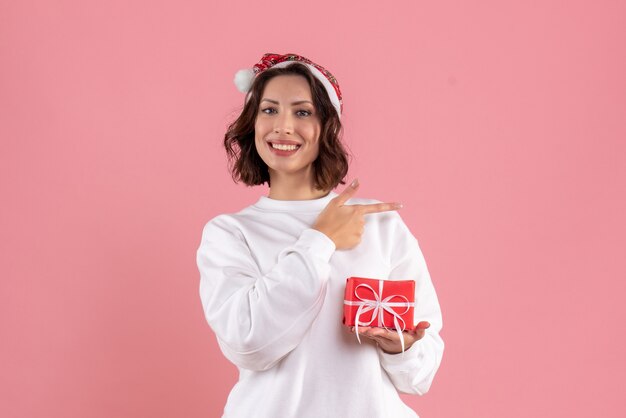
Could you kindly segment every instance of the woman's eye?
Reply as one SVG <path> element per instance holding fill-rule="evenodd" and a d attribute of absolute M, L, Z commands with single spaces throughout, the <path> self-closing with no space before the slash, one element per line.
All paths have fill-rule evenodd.
<path fill-rule="evenodd" d="M 311 112 L 306 110 L 300 110 L 296 113 L 300 116 L 310 116 L 311 114 Z"/>
<path fill-rule="evenodd" d="M 268 114 L 271 114 L 276 112 L 277 111 L 273 108 L 269 107 L 269 108 L 262 109 L 261 112 Z"/>

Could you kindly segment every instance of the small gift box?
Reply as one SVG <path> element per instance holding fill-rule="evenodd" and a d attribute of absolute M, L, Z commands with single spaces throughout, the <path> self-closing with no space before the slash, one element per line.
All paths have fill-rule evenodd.
<path fill-rule="evenodd" d="M 402 280 L 396 281 L 354 277 L 347 278 L 344 300 L 344 310 L 343 323 L 347 326 L 355 326 L 357 339 L 360 343 L 358 328 L 362 326 L 381 327 L 389 330 L 394 328 L 400 337 L 403 353 L 404 351 L 404 342 L 401 333 L 406 330 L 414 330 L 415 282 L 412 280 Z"/>
<path fill-rule="evenodd" d="M 383 327 L 388 329 L 411 330 L 415 328 L 414 321 L 414 308 L 415 282 L 411 280 L 402 280 L 396 281 L 354 277 L 349 277 L 346 282 L 344 301 L 344 310 L 343 323 L 347 326 L 364 326 Z"/>

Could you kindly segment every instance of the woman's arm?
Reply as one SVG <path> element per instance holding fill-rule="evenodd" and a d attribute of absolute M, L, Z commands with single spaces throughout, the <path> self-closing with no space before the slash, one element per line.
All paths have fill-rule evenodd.
<path fill-rule="evenodd" d="M 417 241 L 397 213 L 391 213 L 396 220 L 392 256 L 392 270 L 390 274 L 390 279 L 412 279 L 416 281 L 414 319 L 416 324 L 426 320 L 430 325 L 425 331 L 422 338 L 414 342 L 412 346 L 402 354 L 389 354 L 378 348 L 379 355 L 382 366 L 386 371 L 397 390 L 402 392 L 422 395 L 428 391 L 441 362 L 444 349 L 444 344 L 439 334 L 442 327 L 442 318 L 437 296 L 428 271 L 426 263 Z"/>
<path fill-rule="evenodd" d="M 254 370 L 265 370 L 270 368 L 299 344 L 322 307 L 330 268 L 329 260 L 335 250 L 334 242 L 321 232 L 306 228 L 295 243 L 281 251 L 273 268 L 266 274 L 261 274 L 244 239 L 232 225 L 227 217 L 222 216 L 212 220 L 204 227 L 201 244 L 197 252 L 197 264 L 201 275 L 200 294 L 206 319 L 217 336 L 219 344 L 225 356 L 239 367 Z"/>
<path fill-rule="evenodd" d="M 360 185 L 355 181 L 334 198 L 318 216 L 312 228 L 304 230 L 295 243 L 281 251 L 273 268 L 265 275 L 261 274 L 243 237 L 227 216 L 221 216 L 213 219 L 204 228 L 200 247 L 197 253 L 197 262 L 201 276 L 200 293 L 206 318 L 216 334 L 222 350 L 226 357 L 240 367 L 255 370 L 265 370 L 271 367 L 299 344 L 322 307 L 330 270 L 329 260 L 335 250 L 352 248 L 360 243 L 365 215 L 398 209 L 398 205 L 393 203 L 381 203 L 365 205 L 345 205 L 346 201 L 355 194 Z"/>

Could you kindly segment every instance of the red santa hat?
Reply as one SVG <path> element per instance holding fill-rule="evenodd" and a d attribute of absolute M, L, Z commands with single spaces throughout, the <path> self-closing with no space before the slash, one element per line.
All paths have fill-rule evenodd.
<path fill-rule="evenodd" d="M 329 97 L 339 116 L 341 116 L 343 106 L 341 92 L 337 80 L 330 72 L 319 65 L 300 55 L 294 54 L 287 54 L 283 55 L 271 53 L 266 53 L 256 65 L 252 68 L 239 70 L 235 75 L 234 82 L 238 89 L 243 93 L 248 93 L 256 76 L 269 68 L 278 68 L 285 67 L 291 63 L 298 62 L 308 67 L 312 74 L 324 85 Z"/>

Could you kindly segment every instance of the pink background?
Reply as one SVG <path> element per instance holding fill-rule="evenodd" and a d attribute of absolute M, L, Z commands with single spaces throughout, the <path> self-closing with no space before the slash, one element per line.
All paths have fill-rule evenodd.
<path fill-rule="evenodd" d="M 0 263 L 0 417 L 219 417 L 237 370 L 223 358 L 201 311 L 195 255 L 204 223 L 217 214 L 242 208 L 267 191 L 232 183 L 221 144 L 226 125 L 244 101 L 231 82 L 236 70 L 253 65 L 264 52 L 297 52 L 327 66 L 339 79 L 345 98 L 345 140 L 355 156 L 349 177 L 362 180 L 360 196 L 403 201 L 402 215 L 420 241 L 443 307 L 446 354 L 433 387 L 426 396 L 403 398 L 423 417 L 626 417 L 622 385 L 626 370 L 624 358 L 626 214 L 626 79 L 626 7 L 624 1 L 395 1 L 390 9 L 374 1 L 301 3 L 290 1 L 211 4 L 199 1 L 24 1 L 0 2 Z"/>

